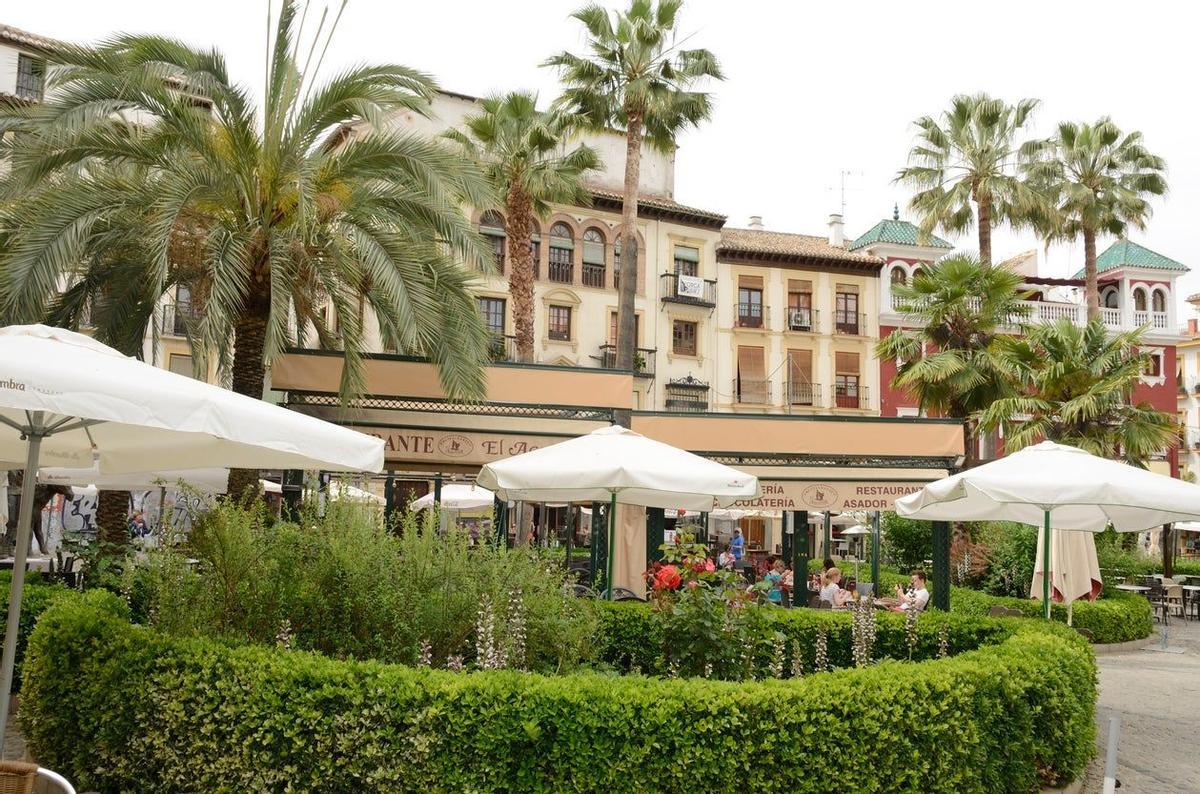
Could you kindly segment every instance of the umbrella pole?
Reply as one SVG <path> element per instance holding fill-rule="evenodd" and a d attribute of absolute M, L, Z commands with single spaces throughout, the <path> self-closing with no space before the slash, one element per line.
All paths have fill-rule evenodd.
<path fill-rule="evenodd" d="M 615 517 L 617 501 L 617 496 L 614 490 L 611 495 L 610 503 L 608 513 L 608 531 L 606 555 L 606 600 L 612 600 L 613 585 L 612 586 L 615 533 Z"/>
<path fill-rule="evenodd" d="M 31 414 L 30 426 L 25 434 L 27 441 L 27 455 L 18 518 L 18 525 L 2 659 L 0 659 L 0 754 L 2 754 L 9 713 L 16 647 L 20 623 L 20 612 L 28 550 L 30 542 L 32 517 L 35 495 L 37 470 L 42 439 L 46 434 L 41 411 Z"/>
<path fill-rule="evenodd" d="M 1045 619 L 1049 620 L 1051 616 L 1050 594 L 1051 558 L 1051 539 L 1050 512 L 1045 509 L 1044 514 L 1043 553 L 1043 607 Z"/>

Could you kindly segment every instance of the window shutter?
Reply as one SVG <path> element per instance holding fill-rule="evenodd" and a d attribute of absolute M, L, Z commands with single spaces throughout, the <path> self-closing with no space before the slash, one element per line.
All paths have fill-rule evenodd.
<path fill-rule="evenodd" d="M 763 289 L 763 276 L 738 275 L 738 287 L 742 289 L 755 289 L 759 290 Z"/>
<path fill-rule="evenodd" d="M 678 245 L 674 247 L 674 259 L 688 261 L 698 263 L 700 260 L 698 249 L 691 247 Z"/>
<path fill-rule="evenodd" d="M 812 371 L 813 355 L 811 350 L 802 350 L 792 349 L 788 351 L 789 376 L 793 381 L 803 383 L 811 383 L 812 377 Z"/>
<path fill-rule="evenodd" d="M 738 346 L 738 374 L 739 378 L 750 380 L 763 380 L 765 376 L 765 369 L 764 348 Z"/>
<path fill-rule="evenodd" d="M 851 374 L 855 375 L 859 374 L 859 354 L 852 352 L 835 352 L 835 369 L 838 374 Z"/>
<path fill-rule="evenodd" d="M 812 282 L 808 280 L 788 279 L 787 284 L 788 293 L 812 293 Z"/>

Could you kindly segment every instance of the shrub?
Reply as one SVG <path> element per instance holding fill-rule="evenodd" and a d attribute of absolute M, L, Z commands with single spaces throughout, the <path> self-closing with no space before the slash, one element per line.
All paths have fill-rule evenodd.
<path fill-rule="evenodd" d="M 74 777 L 82 787 L 104 790 L 485 791 L 629 791 L 754 790 L 825 791 L 830 780 L 849 791 L 1018 792 L 1075 778 L 1092 752 L 1096 666 L 1084 642 L 1059 627 L 1028 621 L 970 621 L 946 615 L 951 624 L 1000 626 L 992 644 L 953 658 L 916 663 L 885 662 L 872 667 L 755 683 L 579 674 L 551 677 L 507 671 L 462 673 L 328 659 L 309 653 L 171 637 L 125 622 L 111 596 L 92 595 L 57 604 L 44 615 L 32 637 L 21 719 L 31 750 L 40 761 Z M 819 615 L 811 625 L 842 624 L 843 615 Z M 784 621 L 811 624 L 789 612 Z"/>
<path fill-rule="evenodd" d="M 902 518 L 894 513 L 886 512 L 881 515 L 881 534 L 882 558 L 887 560 L 900 569 L 907 570 L 924 565 L 924 561 L 932 558 L 932 537 L 929 521 Z"/>
<path fill-rule="evenodd" d="M 23 662 L 29 637 L 39 617 L 58 596 L 71 591 L 59 584 L 43 584 L 37 572 L 29 572 L 24 585 L 16 650 L 12 690 L 17 691 L 20 687 Z M 7 629 L 8 607 L 8 599 L 11 582 L 11 571 L 1 571 L 0 576 L 0 588 L 3 592 L 3 602 L 0 606 L 0 643 L 2 643 Z"/>

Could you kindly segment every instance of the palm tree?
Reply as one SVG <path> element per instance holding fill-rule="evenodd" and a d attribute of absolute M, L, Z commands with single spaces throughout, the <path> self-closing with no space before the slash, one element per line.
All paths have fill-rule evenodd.
<path fill-rule="evenodd" d="M 507 95 L 480 100 L 480 112 L 464 118 L 464 129 L 447 132 L 446 137 L 460 145 L 474 159 L 480 162 L 489 180 L 504 200 L 506 218 L 505 225 L 511 264 L 508 287 L 512 298 L 518 359 L 532 362 L 534 354 L 533 262 L 531 241 L 534 219 L 548 214 L 550 203 L 589 205 L 592 198 L 583 181 L 587 174 L 601 165 L 598 155 L 586 145 L 579 145 L 567 152 L 567 141 L 574 128 L 575 119 L 570 114 L 539 112 L 536 107 L 536 95 L 524 92 L 512 92 Z"/>
<path fill-rule="evenodd" d="M 965 468 L 975 464 L 976 414 L 994 401 L 1011 393 L 1011 378 L 994 350 L 1005 326 L 1018 323 L 1027 312 L 1019 292 L 1022 277 L 1005 268 L 993 268 L 968 255 L 952 255 L 917 273 L 911 285 L 895 284 L 892 291 L 900 299 L 896 308 L 921 324 L 912 330 L 897 330 L 877 343 L 876 351 L 879 359 L 898 362 L 892 386 L 915 396 L 922 411 L 963 420 Z"/>
<path fill-rule="evenodd" d="M 474 304 L 471 267 L 488 268 L 487 249 L 461 210 L 463 202 L 482 207 L 494 199 L 483 175 L 448 149 L 418 135 L 384 131 L 387 115 L 400 110 L 427 114 L 434 87 L 429 78 L 401 65 L 360 66 L 318 84 L 324 18 L 309 48 L 299 46 L 295 3 L 287 0 L 281 10 L 268 55 L 263 107 L 256 110 L 246 89 L 231 82 L 222 55 L 161 37 L 120 35 L 96 47 L 65 47 L 54 90 L 44 103 L 1 112 L 0 133 L 9 132 L 12 168 L 0 185 L 0 228 L 11 230 L 0 257 L 0 312 L 10 320 L 48 320 L 74 327 L 88 311 L 99 338 L 124 350 L 139 347 L 162 296 L 178 284 L 189 288 L 195 315 L 187 325 L 199 372 L 216 359 L 237 392 L 262 398 L 266 368 L 289 346 L 315 334 L 322 346 L 344 350 L 342 393 L 358 392 L 362 382 L 366 308 L 374 314 L 383 348 L 429 357 L 438 365 L 443 387 L 453 397 L 481 396 L 489 338 Z M 258 484 L 256 473 L 234 471 L 229 478 L 231 495 Z"/>
<path fill-rule="evenodd" d="M 634 369 L 636 341 L 635 297 L 638 268 L 638 245 L 636 228 L 641 149 L 644 142 L 661 151 L 673 150 L 678 133 L 711 117 L 710 95 L 691 88 L 704 78 L 723 79 L 716 57 L 706 49 L 685 49 L 680 46 L 675 23 L 683 0 L 632 0 L 627 10 L 610 14 L 602 5 L 590 4 L 571 15 L 586 26 L 589 54 L 581 57 L 564 51 L 544 63 L 559 70 L 566 87 L 557 105 L 595 128 L 623 128 L 626 138 L 626 150 L 621 238 L 622 242 L 616 367 Z"/>
<path fill-rule="evenodd" d="M 994 224 L 1007 222 L 1023 226 L 1039 204 L 1039 196 L 1017 177 L 1019 145 L 1016 139 L 1037 106 L 1038 100 L 1025 98 L 1013 106 L 981 93 L 973 95 L 956 95 L 940 117 L 924 116 L 916 120 L 917 138 L 909 153 L 907 167 L 899 171 L 895 181 L 918 189 L 908 205 L 920 216 L 922 233 L 929 234 L 938 228 L 950 233 L 965 232 L 975 225 L 978 235 L 979 258 L 985 266 L 992 263 L 991 231 Z"/>
<path fill-rule="evenodd" d="M 1091 320 L 1081 327 L 1064 318 L 1057 322 L 1030 327 L 1023 337 L 1004 337 L 995 348 L 1006 370 L 1016 375 L 1018 390 L 979 410 L 980 426 L 988 430 L 1003 428 L 1006 450 L 1013 451 L 1044 439 L 1070 444 L 1107 458 L 1122 458 L 1127 462 L 1144 467 L 1151 456 L 1177 442 L 1179 428 L 1175 417 L 1133 400 L 1133 392 L 1152 361 L 1142 350 L 1143 343 L 1141 330 L 1110 334 L 1101 321 Z"/>
<path fill-rule="evenodd" d="M 1152 213 L 1147 197 L 1163 195 L 1167 191 L 1164 160 L 1145 149 L 1140 132 L 1123 133 L 1107 116 L 1092 124 L 1068 122 L 1058 124 L 1056 136 L 1027 146 L 1024 168 L 1032 184 L 1051 198 L 1052 205 L 1041 226 L 1048 240 L 1074 240 L 1083 237 L 1088 317 L 1095 320 L 1100 314 L 1096 244 L 1097 234 L 1104 233 L 1122 236 L 1130 225 L 1141 230 Z"/>

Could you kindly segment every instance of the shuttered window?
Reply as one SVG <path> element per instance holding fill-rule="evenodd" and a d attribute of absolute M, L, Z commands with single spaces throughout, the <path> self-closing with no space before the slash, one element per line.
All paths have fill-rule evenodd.
<path fill-rule="evenodd" d="M 768 400 L 768 390 L 765 378 L 765 363 L 764 348 L 756 347 L 738 346 L 738 367 L 737 380 L 735 384 L 735 396 L 738 402 L 765 404 Z"/>

